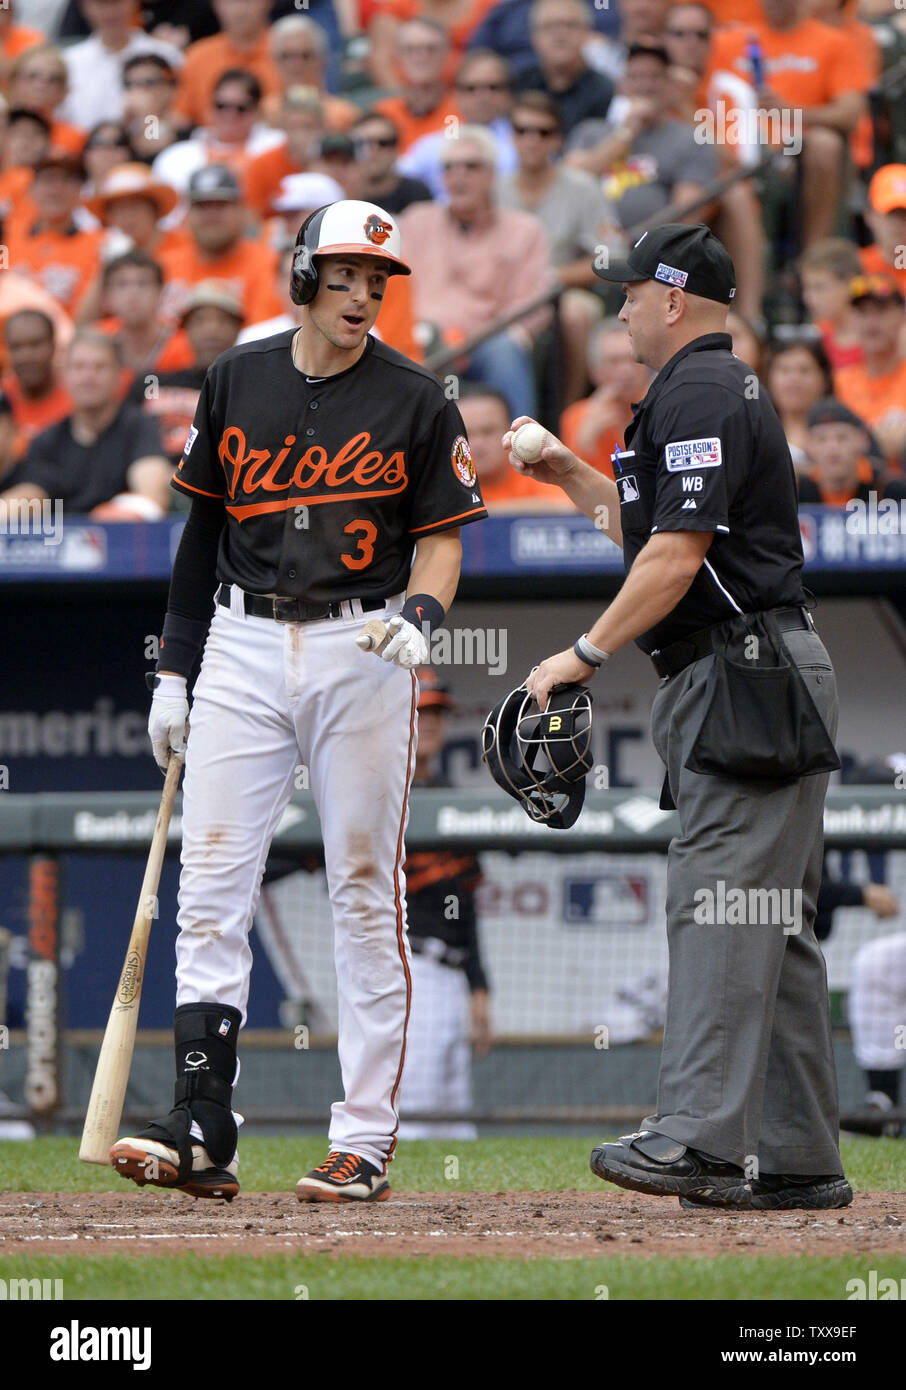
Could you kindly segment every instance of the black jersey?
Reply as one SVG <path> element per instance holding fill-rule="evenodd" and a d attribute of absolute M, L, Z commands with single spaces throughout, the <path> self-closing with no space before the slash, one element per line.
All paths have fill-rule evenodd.
<path fill-rule="evenodd" d="M 625 447 L 614 456 L 614 477 L 620 493 L 624 559 L 627 571 L 651 535 L 661 531 L 709 531 L 715 536 L 690 589 L 668 615 L 637 640 L 646 654 L 739 613 L 800 604 L 804 601 L 801 580 L 803 558 L 798 521 L 795 474 L 786 438 L 771 401 L 750 367 L 732 354 L 729 334 L 715 333 L 702 336 L 679 350 L 659 372 L 625 432 Z"/>
<path fill-rule="evenodd" d="M 220 539 L 216 578 L 251 592 L 303 598 L 388 597 L 406 590 L 414 543 L 421 537 L 486 517 L 462 418 L 433 375 L 369 335 L 363 355 L 347 370 L 324 378 L 308 378 L 292 364 L 293 328 L 277 335 L 227 350 L 209 369 L 173 486 L 190 493 L 223 498 L 228 520 Z"/>

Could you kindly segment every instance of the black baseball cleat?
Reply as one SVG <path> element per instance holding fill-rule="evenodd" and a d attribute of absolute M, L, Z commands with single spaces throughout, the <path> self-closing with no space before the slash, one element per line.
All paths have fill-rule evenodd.
<path fill-rule="evenodd" d="M 326 1161 L 300 1179 L 296 1186 L 296 1195 L 299 1201 L 321 1201 L 332 1202 L 355 1201 L 384 1201 L 390 1197 L 389 1183 L 383 1173 L 373 1164 L 356 1154 L 332 1150 Z"/>
<path fill-rule="evenodd" d="M 745 1196 L 747 1181 L 740 1167 L 688 1147 L 664 1135 L 651 1131 L 641 1131 L 601 1145 L 593 1150 L 589 1166 L 596 1175 L 621 1187 L 649 1194 L 670 1196 L 725 1194 L 735 1195 L 741 1200 Z"/>
<path fill-rule="evenodd" d="M 764 1175 L 747 1183 L 748 1193 L 732 1199 L 721 1193 L 713 1197 L 697 1194 L 680 1196 L 680 1204 L 685 1208 L 707 1207 L 749 1211 L 828 1210 L 848 1206 L 853 1200 L 853 1190 L 844 1175 L 819 1176 L 810 1175 Z"/>
<path fill-rule="evenodd" d="M 238 1156 L 224 1166 L 215 1164 L 203 1146 L 197 1142 L 191 1143 L 189 1159 L 174 1146 L 140 1135 L 119 1139 L 110 1150 L 110 1163 L 122 1177 L 131 1179 L 139 1186 L 151 1185 L 178 1190 L 196 1198 L 219 1198 L 230 1202 L 239 1193 L 238 1170 Z"/>

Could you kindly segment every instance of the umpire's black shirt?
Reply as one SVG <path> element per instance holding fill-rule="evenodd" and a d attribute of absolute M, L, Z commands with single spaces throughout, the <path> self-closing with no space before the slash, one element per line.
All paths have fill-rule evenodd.
<path fill-rule="evenodd" d="M 652 533 L 681 530 L 714 532 L 714 538 L 692 585 L 670 614 L 636 641 L 647 654 L 735 614 L 803 603 L 801 572 L 803 560 L 797 512 L 795 475 L 788 445 L 776 412 L 753 369 L 732 354 L 729 334 L 712 332 L 685 345 L 661 368 L 625 432 L 625 447 L 614 456 L 614 474 L 620 494 L 625 568 L 627 572 Z"/>

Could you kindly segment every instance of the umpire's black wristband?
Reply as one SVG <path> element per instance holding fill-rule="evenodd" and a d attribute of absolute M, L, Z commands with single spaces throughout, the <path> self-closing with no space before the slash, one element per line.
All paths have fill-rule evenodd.
<path fill-rule="evenodd" d="M 192 619 L 168 611 L 165 617 L 160 643 L 157 670 L 165 670 L 188 678 L 191 672 L 208 629 L 209 621 Z"/>
<path fill-rule="evenodd" d="M 426 623 L 430 633 L 443 622 L 445 615 L 445 610 L 438 600 L 430 595 L 422 594 L 417 594 L 407 598 L 401 611 L 401 616 L 423 632 Z"/>

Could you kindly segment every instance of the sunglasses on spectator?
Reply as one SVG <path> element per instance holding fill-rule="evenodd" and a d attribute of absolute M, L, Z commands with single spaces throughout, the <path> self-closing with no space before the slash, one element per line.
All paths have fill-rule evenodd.
<path fill-rule="evenodd" d="M 128 78 L 124 79 L 123 85 L 126 90 L 137 89 L 149 89 L 163 83 L 169 83 L 173 80 L 161 74 L 160 76 L 149 77 L 140 79 L 136 78 Z"/>
<path fill-rule="evenodd" d="M 376 146 L 382 148 L 387 149 L 397 146 L 397 141 L 396 137 L 391 135 L 385 136 L 371 136 L 355 135 L 353 142 L 356 147 Z"/>
<path fill-rule="evenodd" d="M 452 160 L 446 162 L 443 167 L 445 172 L 457 169 L 472 172 L 489 167 L 484 162 L 476 160 L 472 161 L 466 160 Z"/>
<path fill-rule="evenodd" d="M 471 94 L 483 91 L 495 93 L 507 92 L 509 89 L 509 84 L 505 82 L 491 82 L 475 83 L 461 82 L 456 84 L 458 90 Z"/>
<path fill-rule="evenodd" d="M 710 31 L 706 29 L 666 29 L 666 33 L 667 37 L 679 39 L 688 38 L 693 38 L 703 41 L 707 41 L 710 37 Z"/>
<path fill-rule="evenodd" d="M 512 128 L 515 135 L 523 136 L 528 135 L 536 135 L 542 138 L 549 138 L 555 136 L 559 133 L 558 128 L 554 125 L 547 126 L 543 127 L 530 125 L 525 125 L 513 121 Z"/>
<path fill-rule="evenodd" d="M 321 56 L 316 50 L 289 50 L 283 49 L 279 55 L 280 59 L 294 58 L 308 61 L 317 59 Z"/>
<path fill-rule="evenodd" d="M 215 99 L 214 104 L 214 108 L 219 111 L 228 111 L 238 114 L 247 114 L 255 109 L 253 102 L 231 102 L 220 99 Z"/>

